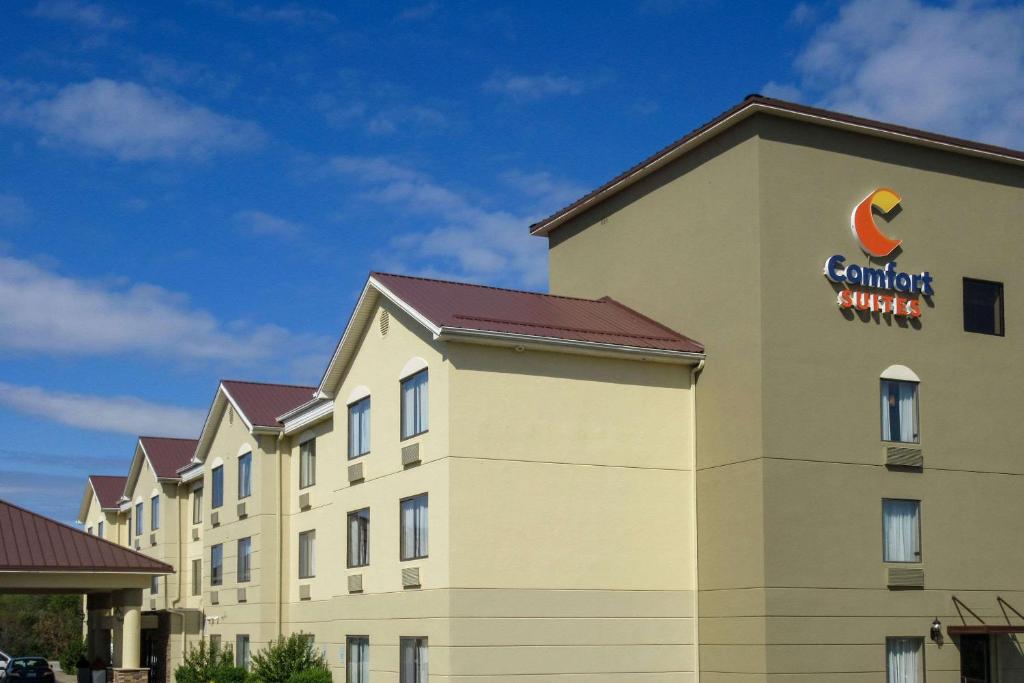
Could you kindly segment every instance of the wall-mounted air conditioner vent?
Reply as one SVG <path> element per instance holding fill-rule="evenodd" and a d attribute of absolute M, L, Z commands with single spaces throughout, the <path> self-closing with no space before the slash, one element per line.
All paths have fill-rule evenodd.
<path fill-rule="evenodd" d="M 134 540 L 134 549 L 138 551 L 139 550 L 141 550 L 141 544 L 140 540 L 137 536 Z"/>
<path fill-rule="evenodd" d="M 200 531 L 198 527 L 193 527 L 191 530 L 191 537 L 193 541 L 198 540 L 199 540 L 200 536 Z"/>
<path fill-rule="evenodd" d="M 362 462 L 352 464 L 348 466 L 348 479 L 350 483 L 361 481 L 364 479 L 364 468 Z"/>
<path fill-rule="evenodd" d="M 348 576 L 348 589 L 349 593 L 358 593 L 363 591 L 363 578 L 362 574 L 353 574 Z"/>
<path fill-rule="evenodd" d="M 245 502 L 239 502 L 236 507 L 237 509 L 237 514 L 240 519 L 247 517 L 247 508 Z"/>
<path fill-rule="evenodd" d="M 299 495 L 298 503 L 300 510 L 305 510 L 311 508 L 311 499 L 310 494 L 307 492 Z"/>
<path fill-rule="evenodd" d="M 885 448 L 886 461 L 886 465 L 891 467 L 914 468 L 923 468 L 923 451 L 919 448 L 897 447 L 890 446 Z"/>
<path fill-rule="evenodd" d="M 237 602 L 241 603 L 245 603 L 247 600 L 247 595 L 246 588 L 237 588 Z"/>
<path fill-rule="evenodd" d="M 157 545 L 157 537 L 155 533 L 151 533 L 149 539 L 150 545 L 153 546 Z"/>
<path fill-rule="evenodd" d="M 151 598 L 149 602 L 149 607 L 150 611 L 155 611 L 157 602 L 155 598 Z"/>
<path fill-rule="evenodd" d="M 891 588 L 924 588 L 924 573 L 923 568 L 888 567 L 887 585 Z"/>
<path fill-rule="evenodd" d="M 300 600 L 311 600 L 311 588 L 309 584 L 300 584 L 299 587 L 299 596 Z"/>
<path fill-rule="evenodd" d="M 213 511 L 211 514 L 211 525 L 215 527 L 220 525 L 219 518 L 219 511 Z"/>
<path fill-rule="evenodd" d="M 403 466 L 409 466 L 421 463 L 420 450 L 420 443 L 414 443 L 406 446 L 401 449 L 401 457 Z"/>
<path fill-rule="evenodd" d="M 419 567 L 408 567 L 402 569 L 402 583 L 403 587 L 408 588 L 421 587 L 420 571 Z"/>
<path fill-rule="evenodd" d="M 209 591 L 209 596 L 210 604 L 216 605 L 219 604 L 219 592 L 215 590 Z"/>

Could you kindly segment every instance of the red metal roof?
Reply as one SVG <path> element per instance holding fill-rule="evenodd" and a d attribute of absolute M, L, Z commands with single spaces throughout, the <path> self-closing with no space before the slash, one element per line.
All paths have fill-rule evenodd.
<path fill-rule="evenodd" d="M 178 479 L 177 470 L 190 462 L 195 452 L 198 442 L 194 439 L 186 439 L 162 437 L 143 436 L 139 439 L 153 467 L 157 478 Z"/>
<path fill-rule="evenodd" d="M 662 157 L 669 154 L 745 109 L 752 107 L 766 108 L 882 132 L 1001 157 L 1018 162 L 1024 161 L 1024 151 L 1016 150 L 874 120 L 758 95 L 750 95 L 738 104 L 638 163 L 604 184 L 544 219 L 530 226 L 530 234 L 547 234 L 558 226 L 550 229 L 549 225 L 600 195 L 620 185 L 612 194 L 627 186 L 624 182 L 642 171 Z"/>
<path fill-rule="evenodd" d="M 430 321 L 436 327 L 532 336 L 553 339 L 703 354 L 703 345 L 648 318 L 634 310 L 607 297 L 595 300 L 583 299 L 391 274 L 373 273 L 372 277 Z"/>
<path fill-rule="evenodd" d="M 101 475 L 90 475 L 89 478 L 90 483 L 99 501 L 101 508 L 106 509 L 117 508 L 119 500 L 123 494 L 126 483 L 127 477 L 123 476 Z"/>
<path fill-rule="evenodd" d="M 0 571 L 31 571 L 36 572 L 63 571 L 173 573 L 172 567 L 140 553 L 70 527 L 0 499 L 0 563 Z"/>
<path fill-rule="evenodd" d="M 221 383 L 249 422 L 255 427 L 280 427 L 277 417 L 313 399 L 316 387 L 260 383 L 223 379 Z"/>

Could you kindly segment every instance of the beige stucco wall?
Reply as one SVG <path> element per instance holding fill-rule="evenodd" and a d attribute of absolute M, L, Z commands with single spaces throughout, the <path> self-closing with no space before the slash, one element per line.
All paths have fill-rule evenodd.
<path fill-rule="evenodd" d="M 586 296 L 610 295 L 707 344 L 709 362 L 697 385 L 701 662 L 704 680 L 802 680 L 815 675 L 854 681 L 879 681 L 884 672 L 884 638 L 888 635 L 924 635 L 936 615 L 947 625 L 959 623 L 951 598 L 957 595 L 986 620 L 1006 623 L 994 600 L 997 594 L 1019 608 L 1024 602 L 1021 562 L 1021 464 L 1013 446 L 1024 428 L 1014 417 L 1024 395 L 1010 360 L 1020 354 L 1022 316 L 1013 296 L 1013 275 L 1024 246 L 1018 218 L 1024 213 L 1024 174 L 1016 168 L 759 115 L 557 231 L 550 244 L 552 292 Z M 932 272 L 937 293 L 917 326 L 841 314 L 833 288 L 821 275 L 824 259 L 839 252 L 855 263 L 868 262 L 849 234 L 849 212 L 872 188 L 893 187 L 903 196 L 903 210 L 889 230 L 905 241 L 899 269 Z M 925 469 L 920 473 L 887 471 L 879 438 L 878 375 L 891 364 L 907 364 L 922 378 L 920 410 Z M 887 591 L 881 553 L 881 498 L 921 498 L 925 591 Z M 967 334 L 962 329 L 961 277 L 966 276 L 1007 282 L 1006 338 Z M 956 681 L 959 670 L 958 648 L 949 639 L 942 648 L 927 644 L 928 681 Z"/>

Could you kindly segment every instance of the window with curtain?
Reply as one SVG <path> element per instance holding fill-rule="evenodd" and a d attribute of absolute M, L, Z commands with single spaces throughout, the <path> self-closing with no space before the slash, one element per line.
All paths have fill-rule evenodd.
<path fill-rule="evenodd" d="M 210 646 L 211 650 L 218 651 L 221 645 L 221 636 L 218 634 L 211 634 L 209 639 L 210 641 Z"/>
<path fill-rule="evenodd" d="M 219 466 L 211 469 L 211 481 L 212 487 L 211 506 L 212 510 L 223 506 L 223 485 L 224 481 L 223 474 L 223 466 Z"/>
<path fill-rule="evenodd" d="M 211 556 L 211 575 L 210 579 L 211 586 L 217 586 L 222 585 L 223 579 L 223 548 L 222 544 L 212 545 L 210 550 Z"/>
<path fill-rule="evenodd" d="M 428 683 L 428 650 L 427 637 L 401 637 L 400 642 L 400 683 Z"/>
<path fill-rule="evenodd" d="M 193 559 L 191 564 L 192 568 L 192 596 L 198 596 L 201 594 L 201 583 L 202 563 L 202 559 Z"/>
<path fill-rule="evenodd" d="M 884 562 L 921 562 L 920 525 L 920 501 L 887 499 L 883 503 Z"/>
<path fill-rule="evenodd" d="M 906 637 L 886 638 L 887 683 L 922 683 L 924 679 L 923 672 L 923 638 Z"/>
<path fill-rule="evenodd" d="M 158 496 L 153 496 L 151 500 L 151 530 L 158 530 L 160 527 L 160 500 Z"/>
<path fill-rule="evenodd" d="M 346 641 L 346 683 L 369 683 L 369 638 L 365 636 L 347 636 Z"/>
<path fill-rule="evenodd" d="M 881 384 L 882 440 L 896 442 L 919 443 L 918 414 L 918 386 L 916 382 L 882 379 Z"/>
<path fill-rule="evenodd" d="M 238 458 L 238 500 L 250 497 L 252 489 L 252 453 L 246 453 Z"/>
<path fill-rule="evenodd" d="M 237 545 L 237 582 L 248 582 L 251 578 L 251 547 L 252 549 L 251 537 L 246 537 L 238 540 Z"/>
<path fill-rule="evenodd" d="M 348 535 L 347 539 L 348 553 L 348 568 L 369 566 L 369 535 L 370 513 L 369 507 L 348 513 Z"/>
<path fill-rule="evenodd" d="M 250 638 L 248 634 L 238 634 L 236 637 L 236 665 L 248 671 L 250 667 Z"/>
<path fill-rule="evenodd" d="M 423 370 L 401 381 L 401 439 L 409 438 L 428 431 L 428 370 Z"/>
<path fill-rule="evenodd" d="M 101 521 L 97 523 L 97 536 L 100 538 L 104 538 L 104 523 L 105 522 Z"/>
<path fill-rule="evenodd" d="M 417 559 L 427 557 L 428 553 L 428 494 L 422 494 L 417 496 L 402 500 L 400 504 L 401 530 L 401 560 Z"/>
<path fill-rule="evenodd" d="M 150 591 L 151 595 L 159 595 L 159 577 L 154 575 L 151 579 L 151 584 Z"/>
<path fill-rule="evenodd" d="M 192 524 L 200 524 L 203 520 L 203 487 L 201 486 L 193 489 L 192 512 Z"/>
<path fill-rule="evenodd" d="M 299 488 L 302 489 L 315 485 L 316 479 L 316 443 L 315 439 L 310 439 L 300 444 L 300 455 L 299 464 L 300 468 L 299 477 Z"/>
<path fill-rule="evenodd" d="M 370 453 L 370 397 L 366 397 L 348 406 L 349 421 L 348 419 L 349 431 L 348 456 L 351 459 Z"/>
<path fill-rule="evenodd" d="M 135 536 L 142 536 L 144 526 L 143 521 L 143 503 L 140 502 L 135 505 Z"/>
<path fill-rule="evenodd" d="M 315 577 L 315 530 L 312 530 L 299 533 L 299 542 L 298 546 L 299 552 L 299 578 L 303 579 Z"/>

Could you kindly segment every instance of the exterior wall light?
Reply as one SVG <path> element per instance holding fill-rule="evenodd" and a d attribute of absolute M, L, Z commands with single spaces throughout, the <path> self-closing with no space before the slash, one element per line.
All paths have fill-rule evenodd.
<path fill-rule="evenodd" d="M 940 620 L 936 617 L 932 623 L 930 629 L 930 638 L 936 643 L 941 645 L 943 641 L 942 626 Z"/>
<path fill-rule="evenodd" d="M 120 607 L 116 607 L 113 612 L 114 619 L 119 622 L 124 622 L 124 615 L 123 611 Z"/>

